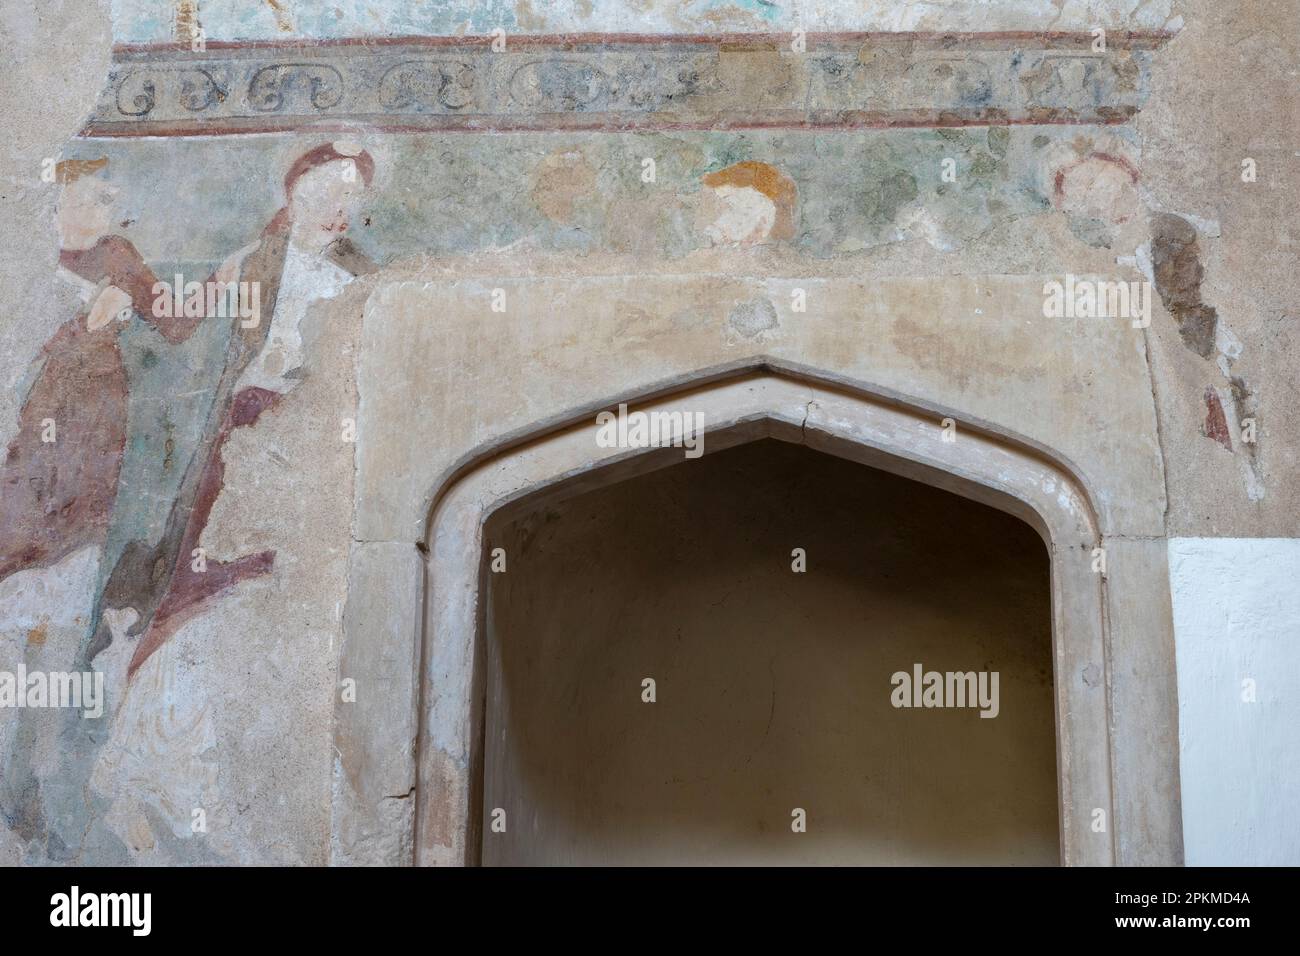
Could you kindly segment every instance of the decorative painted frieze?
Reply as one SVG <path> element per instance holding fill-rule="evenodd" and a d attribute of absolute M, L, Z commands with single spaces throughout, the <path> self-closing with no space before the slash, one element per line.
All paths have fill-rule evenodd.
<path fill-rule="evenodd" d="M 361 126 L 398 131 L 846 128 L 1044 124 L 1115 124 L 1130 120 L 1144 100 L 1152 50 L 1166 39 L 1160 33 L 1110 35 L 1101 51 L 1091 34 L 839 34 L 809 37 L 800 51 L 786 37 L 760 35 L 667 37 L 631 36 L 518 38 L 498 51 L 488 37 L 306 44 L 211 44 L 200 52 L 177 46 L 118 46 L 109 79 L 84 136 L 192 135 Z"/>

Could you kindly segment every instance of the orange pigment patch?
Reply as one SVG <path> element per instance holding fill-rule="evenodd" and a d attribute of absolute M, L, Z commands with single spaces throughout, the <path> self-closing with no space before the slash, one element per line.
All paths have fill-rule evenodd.
<path fill-rule="evenodd" d="M 769 164 L 756 161 L 743 161 L 706 175 L 702 179 L 703 184 L 711 188 L 726 186 L 755 189 L 771 200 L 776 208 L 776 219 L 770 234 L 772 239 L 788 239 L 794 236 L 794 210 L 797 191 L 794 182 L 777 168 Z"/>

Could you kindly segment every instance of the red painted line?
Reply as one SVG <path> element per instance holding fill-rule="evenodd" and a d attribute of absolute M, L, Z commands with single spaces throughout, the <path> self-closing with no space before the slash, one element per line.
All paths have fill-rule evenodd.
<path fill-rule="evenodd" d="M 1120 125 L 1129 121 L 1138 111 L 1132 107 L 1082 114 L 1053 110 L 1011 114 L 996 110 L 958 111 L 908 110 L 884 111 L 834 111 L 792 114 L 786 111 L 680 119 L 655 114 L 586 114 L 555 116 L 551 118 L 484 116 L 449 116 L 397 118 L 381 113 L 328 121 L 287 119 L 274 123 L 252 116 L 213 121 L 150 121 L 127 123 L 90 123 L 79 133 L 79 138 L 132 138 L 221 136 L 301 132 L 449 133 L 618 132 L 758 130 L 813 131 L 987 127 L 994 126 Z"/>
<path fill-rule="evenodd" d="M 1007 48 L 1028 45 L 1049 48 L 1090 47 L 1094 38 L 1090 32 L 1076 31 L 839 31 L 806 33 L 806 47 L 850 47 L 873 43 L 918 43 L 926 46 Z M 761 49 L 788 47 L 792 31 L 766 33 L 631 33 L 507 34 L 507 48 L 572 50 L 585 47 L 602 48 L 624 46 L 707 46 Z M 386 47 L 476 48 L 490 46 L 493 37 L 486 35 L 464 36 L 394 36 L 257 40 L 208 40 L 204 52 L 192 53 L 187 42 L 113 44 L 113 55 L 136 55 L 160 53 L 187 53 L 198 59 L 213 51 L 250 51 L 313 48 Z M 1115 31 L 1106 31 L 1107 47 L 1126 49 L 1155 49 L 1176 35 L 1173 31 Z"/>

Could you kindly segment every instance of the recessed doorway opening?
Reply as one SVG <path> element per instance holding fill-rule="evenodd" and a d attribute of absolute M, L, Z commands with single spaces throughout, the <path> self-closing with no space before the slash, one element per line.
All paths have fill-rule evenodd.
<path fill-rule="evenodd" d="M 483 550 L 505 549 L 507 573 L 488 573 L 482 629 L 485 685 L 481 791 L 481 859 L 484 864 L 850 864 L 1053 864 L 1061 861 L 1049 559 L 1040 534 L 1010 514 L 933 487 L 791 443 L 766 438 L 589 491 L 557 485 L 501 509 L 487 523 Z M 991 706 L 900 707 L 898 673 L 915 674 L 996 674 L 996 717 Z"/>

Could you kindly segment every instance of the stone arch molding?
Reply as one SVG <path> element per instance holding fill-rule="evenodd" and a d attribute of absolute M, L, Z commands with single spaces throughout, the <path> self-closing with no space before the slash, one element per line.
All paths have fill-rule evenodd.
<path fill-rule="evenodd" d="M 1108 588 L 1108 575 L 1095 571 L 1094 548 L 1109 548 L 1107 517 L 1075 467 L 1044 448 L 958 414 L 767 360 L 744 367 L 706 372 L 679 384 L 586 409 L 478 448 L 445 471 L 432 491 L 426 539 L 418 545 L 358 543 L 352 557 L 340 678 L 385 690 L 336 705 L 332 856 L 335 863 L 472 864 L 477 859 L 483 708 L 481 617 L 485 586 L 484 524 L 490 515 L 515 503 L 596 488 L 682 462 L 682 449 L 602 448 L 596 441 L 595 412 L 627 403 L 629 411 L 702 413 L 705 454 L 766 437 L 797 443 L 952 492 L 1011 513 L 1036 528 L 1050 554 L 1060 842 L 1063 864 L 1106 865 L 1122 862 L 1181 862 L 1176 755 L 1117 749 L 1112 650 L 1117 622 L 1124 632 L 1151 624 Z M 1171 678 L 1153 689 L 1163 706 L 1173 691 Z M 1167 604 L 1167 578 L 1157 576 Z M 1144 585 L 1158 581 L 1147 569 Z"/>

